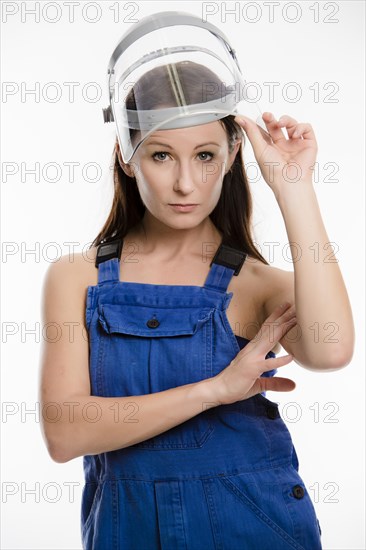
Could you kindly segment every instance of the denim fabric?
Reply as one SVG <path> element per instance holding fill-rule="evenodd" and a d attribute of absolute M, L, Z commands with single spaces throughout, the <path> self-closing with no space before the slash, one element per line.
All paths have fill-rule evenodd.
<path fill-rule="evenodd" d="M 320 528 L 310 496 L 298 472 L 299 462 L 290 434 L 279 413 L 278 405 L 260 393 L 248 399 L 207 409 L 208 404 L 202 403 L 202 412 L 168 431 L 129 447 L 83 458 L 85 480 L 81 510 L 81 534 L 83 550 L 321 550 Z M 226 311 L 233 294 L 226 291 L 235 270 L 213 262 L 204 286 L 160 285 L 121 282 L 119 278 L 120 259 L 112 258 L 99 264 L 98 284 L 87 289 L 86 321 L 89 337 L 91 395 L 109 397 L 144 395 L 191 383 L 214 376 L 227 367 L 241 349 L 227 319 Z M 124 414 L 125 421 L 134 422 L 136 411 L 132 405 Z M 266 357 L 276 357 L 271 351 Z"/>

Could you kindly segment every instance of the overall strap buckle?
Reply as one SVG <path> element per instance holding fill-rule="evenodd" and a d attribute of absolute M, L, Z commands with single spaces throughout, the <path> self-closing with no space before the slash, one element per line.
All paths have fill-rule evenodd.
<path fill-rule="evenodd" d="M 226 293 L 229 284 L 233 276 L 234 275 L 238 275 L 243 264 L 247 256 L 247 253 L 231 247 L 227 245 L 221 244 L 215 254 L 210 264 L 210 270 L 204 285 L 205 288 L 216 290 L 222 293 Z"/>
<path fill-rule="evenodd" d="M 119 282 L 119 270 L 120 260 L 123 243 L 123 239 L 119 238 L 120 239 L 115 239 L 105 242 L 99 244 L 96 256 L 95 265 L 98 269 L 98 284 L 111 283 Z"/>
<path fill-rule="evenodd" d="M 123 240 L 119 238 L 120 239 L 116 239 L 103 243 L 99 244 L 96 257 L 95 265 L 98 269 L 99 264 L 108 260 L 115 258 L 120 259 L 123 242 Z"/>
<path fill-rule="evenodd" d="M 245 260 L 247 256 L 247 253 L 231 247 L 227 245 L 221 244 L 211 262 L 209 267 L 211 267 L 213 263 L 221 265 L 235 270 L 234 271 L 233 275 L 237 276 L 238 275 Z"/>

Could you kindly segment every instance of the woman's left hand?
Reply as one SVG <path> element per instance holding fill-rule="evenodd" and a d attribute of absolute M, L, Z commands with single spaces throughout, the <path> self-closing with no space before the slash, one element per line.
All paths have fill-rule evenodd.
<path fill-rule="evenodd" d="M 271 139 L 265 133 L 253 120 L 243 115 L 236 115 L 235 120 L 245 131 L 252 145 L 255 157 L 261 170 L 263 177 L 276 196 L 281 194 L 283 187 L 301 180 L 312 183 L 312 176 L 317 153 L 317 143 L 312 126 L 308 123 L 299 123 L 292 117 L 284 115 L 277 121 L 272 113 L 266 112 L 261 115 Z M 281 128 L 287 128 L 288 140 L 284 134 Z M 240 119 L 244 119 L 244 123 Z"/>

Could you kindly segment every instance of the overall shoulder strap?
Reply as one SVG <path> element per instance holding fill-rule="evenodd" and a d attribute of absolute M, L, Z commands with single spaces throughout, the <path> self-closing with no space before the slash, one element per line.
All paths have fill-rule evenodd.
<path fill-rule="evenodd" d="M 104 243 L 99 244 L 96 257 L 95 265 L 98 269 L 98 284 L 110 282 L 119 282 L 120 278 L 120 260 L 123 244 L 123 239 L 120 238 L 114 239 Z"/>
<path fill-rule="evenodd" d="M 238 275 L 247 256 L 247 253 L 237 249 L 230 247 L 227 245 L 221 244 L 218 249 L 209 267 L 211 267 L 204 285 L 204 287 L 220 291 L 221 292 L 226 292 L 231 279 L 233 275 L 237 276 Z"/>

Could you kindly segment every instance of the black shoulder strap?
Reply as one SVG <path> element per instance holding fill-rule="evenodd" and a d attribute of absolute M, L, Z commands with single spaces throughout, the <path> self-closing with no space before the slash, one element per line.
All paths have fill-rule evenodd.
<path fill-rule="evenodd" d="M 227 245 L 221 244 L 218 249 L 210 264 L 210 268 L 213 263 L 234 269 L 234 275 L 238 275 L 247 256 L 247 253 L 231 247 Z M 98 267 L 100 263 L 104 262 L 112 258 L 120 258 L 123 244 L 123 239 L 119 238 L 118 239 L 114 239 L 104 243 L 99 244 L 96 257 L 95 266 Z"/>
<path fill-rule="evenodd" d="M 100 263 L 104 262 L 113 258 L 117 258 L 120 259 L 123 243 L 123 239 L 118 238 L 99 244 L 96 257 L 95 266 L 98 267 Z"/>
<path fill-rule="evenodd" d="M 245 260 L 247 256 L 247 253 L 231 247 L 227 245 L 221 244 L 218 249 L 210 264 L 210 268 L 213 263 L 225 266 L 235 270 L 233 275 L 238 275 Z"/>

